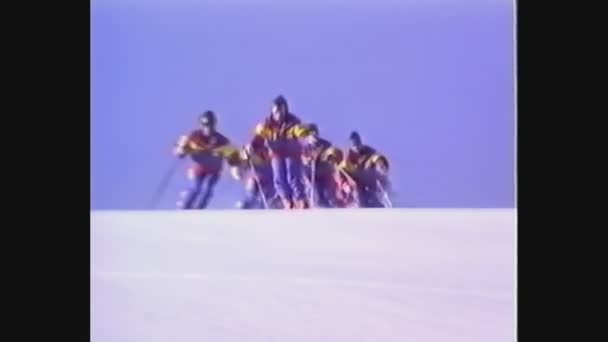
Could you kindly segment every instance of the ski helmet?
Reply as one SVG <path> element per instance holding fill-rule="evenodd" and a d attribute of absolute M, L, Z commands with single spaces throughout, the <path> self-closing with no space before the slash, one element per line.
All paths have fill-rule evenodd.
<path fill-rule="evenodd" d="M 273 104 L 279 106 L 284 106 L 286 109 L 288 106 L 287 101 L 285 97 L 283 95 L 279 95 L 273 100 Z"/>
<path fill-rule="evenodd" d="M 217 124 L 217 120 L 216 116 L 214 112 L 210 110 L 207 110 L 199 116 L 199 120 L 202 126 L 209 126 L 213 128 L 215 128 L 216 124 Z"/>
<path fill-rule="evenodd" d="M 350 139 L 352 143 L 353 141 L 353 144 L 361 144 L 361 138 L 358 132 L 356 131 L 352 131 L 349 136 L 349 141 Z"/>
<path fill-rule="evenodd" d="M 309 130 L 315 135 L 319 135 L 319 129 L 317 125 L 313 123 L 309 125 Z"/>
<path fill-rule="evenodd" d="M 288 104 L 286 99 L 283 95 L 279 95 L 272 101 L 273 105 L 278 107 L 279 108 L 283 108 L 284 110 L 284 114 L 285 114 L 289 113 L 289 109 Z"/>

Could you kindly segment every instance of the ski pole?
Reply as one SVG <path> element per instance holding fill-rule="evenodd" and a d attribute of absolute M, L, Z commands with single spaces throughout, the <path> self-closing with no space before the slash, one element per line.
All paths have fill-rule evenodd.
<path fill-rule="evenodd" d="M 168 186 L 170 181 L 174 174 L 181 159 L 175 159 L 170 166 L 163 176 L 158 186 L 154 195 L 151 199 L 148 204 L 148 209 L 156 209 L 157 205 L 161 198 L 164 194 Z"/>
<path fill-rule="evenodd" d="M 387 191 L 385 189 L 382 184 L 379 180 L 376 180 L 377 184 L 381 191 L 383 196 L 385 207 L 392 208 L 393 206 L 392 201 L 391 201 Z"/>
<path fill-rule="evenodd" d="M 311 178 L 310 183 L 311 189 L 310 194 L 310 198 L 309 202 L 311 207 L 315 207 L 315 195 L 316 185 L 315 187 L 316 181 L 316 161 L 317 161 L 316 157 L 311 160 Z"/>
<path fill-rule="evenodd" d="M 261 185 L 261 181 L 260 181 L 255 167 L 251 159 L 251 156 L 249 156 L 248 160 L 250 168 L 251 168 L 252 172 L 252 176 L 258 188 L 260 196 L 262 200 L 265 209 L 269 209 L 268 204 L 264 191 L 264 190 Z"/>

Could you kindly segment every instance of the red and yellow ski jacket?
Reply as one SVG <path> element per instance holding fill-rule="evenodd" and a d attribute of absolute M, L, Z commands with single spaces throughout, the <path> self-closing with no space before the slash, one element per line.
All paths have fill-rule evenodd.
<path fill-rule="evenodd" d="M 303 157 L 303 163 L 308 166 L 312 160 L 316 158 L 317 162 L 321 163 L 325 163 L 334 165 L 338 165 L 342 162 L 343 158 L 343 152 L 338 148 L 334 146 L 328 141 L 324 139 L 318 139 L 314 145 L 307 146 L 304 150 Z"/>
<path fill-rule="evenodd" d="M 177 155 L 188 155 L 195 163 L 198 172 L 206 172 L 213 173 L 222 171 L 223 161 L 225 160 L 231 165 L 237 165 L 239 162 L 239 150 L 231 145 L 229 139 L 217 131 L 206 137 L 201 130 L 195 130 L 189 134 L 182 136 L 178 142 L 177 147 Z"/>
<path fill-rule="evenodd" d="M 302 152 L 302 148 L 300 139 L 305 138 L 312 133 L 308 125 L 303 124 L 295 115 L 288 113 L 282 122 L 276 122 L 269 116 L 264 122 L 257 125 L 255 131 L 255 135 L 261 138 L 265 141 L 270 153 L 271 158 L 300 157 Z"/>
<path fill-rule="evenodd" d="M 270 164 L 271 157 L 269 149 L 264 145 L 264 141 L 260 136 L 255 136 L 250 143 L 250 150 L 248 151 L 245 149 L 241 150 L 241 159 L 245 167 L 250 167 L 249 163 L 253 164 L 254 167 L 264 167 Z"/>
<path fill-rule="evenodd" d="M 364 145 L 359 152 L 353 150 L 349 150 L 346 157 L 340 165 L 338 170 L 343 183 L 353 184 L 360 186 L 374 185 L 378 181 L 388 186 L 388 170 L 389 166 L 388 159 L 371 147 Z"/>
<path fill-rule="evenodd" d="M 388 172 L 389 166 L 388 159 L 374 149 L 366 145 L 364 145 L 358 152 L 350 149 L 340 166 L 342 169 L 352 175 L 362 171 L 373 170 L 384 172 Z"/>

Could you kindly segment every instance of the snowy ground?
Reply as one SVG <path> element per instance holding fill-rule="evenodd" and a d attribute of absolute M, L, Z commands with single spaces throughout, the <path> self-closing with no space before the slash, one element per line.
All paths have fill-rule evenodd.
<path fill-rule="evenodd" d="M 394 210 L 317 210 L 301 211 L 91 212 L 91 336 L 93 342 L 288 341 L 327 341 L 490 342 L 515 341 L 515 304 L 514 287 L 516 210 L 512 209 Z"/>

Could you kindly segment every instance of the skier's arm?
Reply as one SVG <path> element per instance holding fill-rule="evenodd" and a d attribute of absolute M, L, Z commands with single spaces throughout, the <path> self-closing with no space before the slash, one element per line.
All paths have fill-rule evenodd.
<path fill-rule="evenodd" d="M 217 147 L 213 149 L 213 153 L 219 156 L 224 159 L 230 168 L 230 172 L 232 176 L 235 180 L 241 180 L 243 171 L 244 163 L 241 158 L 241 154 L 239 149 L 233 146 L 227 142 L 226 144 Z"/>
<path fill-rule="evenodd" d="M 232 176 L 235 180 L 242 180 L 243 176 L 248 168 L 249 164 L 248 160 L 249 156 L 244 146 L 242 149 L 238 150 L 238 154 L 235 158 L 232 164 L 229 163 L 230 167 L 230 171 Z"/>
<path fill-rule="evenodd" d="M 190 137 L 187 135 L 182 135 L 178 140 L 175 146 L 173 151 L 174 155 L 178 157 L 178 158 L 182 158 L 186 156 L 190 151 L 189 152 L 188 146 L 190 141 Z"/>
<path fill-rule="evenodd" d="M 340 162 L 339 167 L 342 170 L 348 172 L 353 172 L 356 167 L 356 166 L 352 161 L 352 152 L 349 150 L 346 155 L 344 159 Z"/>
<path fill-rule="evenodd" d="M 262 123 L 260 123 L 255 127 L 254 134 L 254 140 L 257 136 L 258 137 L 265 140 L 270 139 L 272 135 L 272 133 L 269 127 Z"/>
<path fill-rule="evenodd" d="M 289 129 L 292 136 L 299 139 L 312 137 L 313 141 L 311 142 L 314 142 L 314 138 L 312 135 L 312 131 L 310 125 L 302 124 L 296 124 Z"/>
<path fill-rule="evenodd" d="M 233 178 L 238 181 L 242 179 L 242 175 L 243 173 L 242 168 L 237 166 L 233 166 L 232 168 L 231 166 L 230 172 Z"/>
<path fill-rule="evenodd" d="M 189 154 L 192 154 L 199 151 L 204 151 L 209 149 L 208 147 L 202 146 L 196 143 L 196 142 L 192 137 L 194 133 L 189 134 L 191 135 L 181 135 L 174 149 L 174 154 L 180 158 L 182 158 Z"/>
<path fill-rule="evenodd" d="M 255 148 L 254 148 L 252 143 L 245 145 L 242 150 L 241 157 L 241 158 L 243 162 L 246 166 L 254 165 L 255 166 L 262 165 L 266 162 L 265 161 L 263 157 L 260 153 L 263 153 L 261 152 L 257 152 L 256 154 Z"/>
<path fill-rule="evenodd" d="M 213 152 L 221 157 L 226 160 L 227 163 L 231 166 L 239 166 L 241 163 L 241 161 L 239 149 L 229 144 L 225 144 L 214 149 Z"/>
<path fill-rule="evenodd" d="M 389 169 L 389 165 L 388 160 L 385 156 L 379 153 L 374 153 L 368 160 L 366 163 L 365 168 L 373 168 L 377 172 L 378 176 L 378 182 L 382 187 L 384 191 L 390 191 L 391 186 L 388 173 Z"/>
<path fill-rule="evenodd" d="M 324 150 L 321 156 L 321 159 L 329 162 L 335 165 L 339 165 L 343 162 L 344 158 L 343 159 L 342 151 L 335 147 L 331 146 L 330 146 Z"/>
<path fill-rule="evenodd" d="M 266 135 L 262 127 L 257 127 L 260 129 L 256 129 L 256 133 L 252 138 L 247 144 L 243 146 L 242 153 L 243 160 L 247 163 L 251 160 L 252 162 L 256 163 L 261 161 L 261 157 L 257 154 L 263 152 L 259 150 L 262 149 L 265 144 L 265 140 L 263 135 Z"/>
<path fill-rule="evenodd" d="M 389 165 L 388 160 L 385 156 L 379 155 L 375 155 L 373 158 L 375 167 L 378 171 L 384 174 L 388 173 L 389 169 Z"/>
<path fill-rule="evenodd" d="M 387 174 L 389 169 L 389 166 L 388 161 L 386 157 L 378 153 L 375 153 L 372 155 L 365 161 L 364 168 L 368 169 L 371 168 L 375 169 L 377 171 L 382 174 Z"/>

